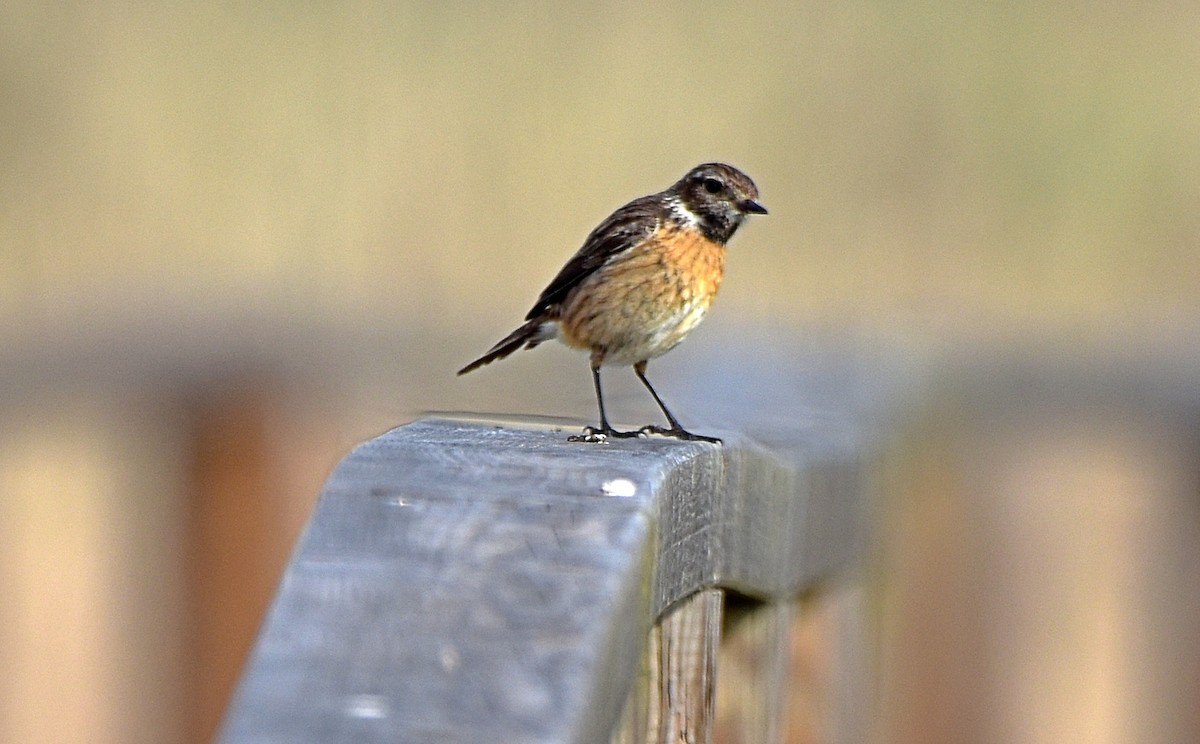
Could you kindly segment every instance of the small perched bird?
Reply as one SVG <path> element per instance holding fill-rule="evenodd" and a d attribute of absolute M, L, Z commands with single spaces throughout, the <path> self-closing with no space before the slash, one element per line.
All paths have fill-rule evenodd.
<path fill-rule="evenodd" d="M 601 222 L 540 295 L 526 317 L 526 322 L 492 347 L 487 353 L 459 370 L 459 376 L 523 348 L 533 348 L 544 341 L 556 338 L 570 347 L 588 350 L 600 417 L 600 428 L 587 427 L 570 441 L 604 442 L 610 438 L 657 434 L 688 440 L 721 441 L 686 431 L 668 409 L 645 376 L 647 362 L 675 347 L 700 323 L 714 299 L 723 275 L 726 244 L 749 214 L 766 214 L 753 181 L 737 168 L 721 163 L 706 163 L 693 168 L 666 190 L 633 200 Z M 616 431 L 606 417 L 599 372 L 603 365 L 632 365 L 636 376 L 649 391 L 669 423 L 669 427 L 647 426 L 635 431 Z"/>

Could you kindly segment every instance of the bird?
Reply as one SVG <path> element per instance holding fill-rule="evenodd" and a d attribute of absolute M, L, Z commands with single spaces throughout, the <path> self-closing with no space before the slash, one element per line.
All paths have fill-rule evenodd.
<path fill-rule="evenodd" d="M 521 324 L 488 351 L 458 371 L 460 376 L 524 348 L 531 349 L 551 339 L 590 353 L 590 365 L 599 411 L 599 427 L 586 427 L 569 441 L 602 443 L 617 438 L 659 435 L 684 440 L 720 443 L 721 439 L 692 433 L 680 424 L 646 377 L 647 362 L 674 348 L 700 323 L 711 306 L 723 276 L 727 243 L 749 215 L 767 215 L 754 181 L 739 169 L 725 163 L 711 162 L 695 166 L 667 189 L 629 201 L 601 222 L 543 290 Z M 633 431 L 619 431 L 610 424 L 606 414 L 600 376 L 602 366 L 631 366 L 666 418 L 669 426 L 648 425 Z"/>

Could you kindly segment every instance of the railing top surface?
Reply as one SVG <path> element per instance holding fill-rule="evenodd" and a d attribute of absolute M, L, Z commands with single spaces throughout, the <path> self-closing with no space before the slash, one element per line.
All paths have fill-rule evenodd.
<path fill-rule="evenodd" d="M 565 431 L 447 420 L 423 420 L 394 430 L 355 448 L 333 472 L 286 572 L 225 722 L 223 741 L 286 741 L 300 737 L 325 741 L 602 741 L 616 719 L 646 628 L 670 604 L 704 587 L 721 586 L 764 598 L 792 595 L 851 558 L 861 543 L 861 456 L 852 439 L 781 451 L 729 437 L 723 446 L 649 438 L 595 445 L 567 443 Z"/>

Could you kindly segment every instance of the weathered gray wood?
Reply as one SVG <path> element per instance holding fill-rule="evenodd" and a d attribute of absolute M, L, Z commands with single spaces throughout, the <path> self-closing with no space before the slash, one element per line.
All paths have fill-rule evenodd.
<path fill-rule="evenodd" d="M 861 542 L 861 452 L 854 438 L 840 438 L 843 446 L 795 447 L 784 455 L 729 436 L 723 446 L 651 438 L 590 445 L 567 443 L 562 431 L 521 429 L 461 421 L 425 420 L 394 430 L 356 448 L 333 472 L 294 555 L 227 714 L 222 742 L 600 742 L 612 737 L 652 624 L 670 605 L 705 588 L 726 587 L 766 599 L 793 595 L 852 556 Z"/>

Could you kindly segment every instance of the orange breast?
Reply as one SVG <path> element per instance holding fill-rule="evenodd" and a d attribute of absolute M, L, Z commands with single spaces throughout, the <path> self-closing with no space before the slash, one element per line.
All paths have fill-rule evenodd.
<path fill-rule="evenodd" d="M 680 342 L 701 321 L 717 292 L 723 275 L 725 248 L 694 230 L 662 227 L 646 240 L 612 259 L 576 288 L 563 303 L 560 319 L 560 338 L 569 345 L 601 352 L 607 363 L 630 364 L 660 355 Z"/>

